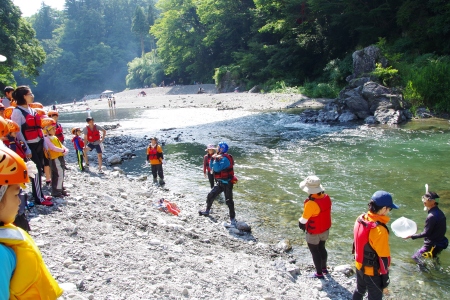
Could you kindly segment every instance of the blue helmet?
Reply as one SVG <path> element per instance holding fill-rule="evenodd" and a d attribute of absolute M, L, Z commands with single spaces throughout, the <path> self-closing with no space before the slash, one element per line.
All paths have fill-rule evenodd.
<path fill-rule="evenodd" d="M 225 153 L 227 152 L 229 148 L 227 144 L 228 143 L 222 142 L 221 141 L 218 145 L 218 149 L 220 153 Z"/>

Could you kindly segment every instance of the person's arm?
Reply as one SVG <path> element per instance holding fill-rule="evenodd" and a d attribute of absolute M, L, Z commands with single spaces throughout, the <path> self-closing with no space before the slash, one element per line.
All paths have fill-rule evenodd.
<path fill-rule="evenodd" d="M 411 237 L 412 239 L 416 239 L 420 238 L 429 237 L 432 233 L 436 223 L 436 218 L 434 218 L 432 214 L 429 214 L 426 220 L 425 221 L 425 225 L 424 229 L 421 233 L 412 235 Z"/>
<path fill-rule="evenodd" d="M 17 123 L 20 127 L 25 123 L 25 119 L 23 115 L 19 110 L 19 108 L 15 109 L 14 109 L 12 114 L 11 116 L 11 120 Z M 18 131 L 16 135 L 17 140 L 23 142 L 26 147 L 25 153 L 28 158 L 31 158 L 32 154 L 32 153 L 21 131 Z"/>
<path fill-rule="evenodd" d="M 84 147 L 86 148 L 88 144 L 87 135 L 87 130 L 85 127 L 83 130 L 83 141 L 85 146 Z"/>
<path fill-rule="evenodd" d="M 320 208 L 318 204 L 314 201 L 309 201 L 305 204 L 304 209 L 302 216 L 299 220 L 300 223 L 305 224 L 306 224 L 311 217 L 316 216 L 320 213 Z"/>
<path fill-rule="evenodd" d="M 16 266 L 16 255 L 12 249 L 0 243 L 0 258 L 1 256 L 0 263 L 0 299 L 9 299 L 10 295 L 10 282 L 14 271 Z"/>
<path fill-rule="evenodd" d="M 162 149 L 160 145 L 158 145 L 157 148 L 157 158 L 162 162 L 164 159 L 164 157 Z"/>
<path fill-rule="evenodd" d="M 209 164 L 208 163 L 208 155 L 205 155 L 203 161 L 203 172 L 205 175 L 208 168 Z"/>
<path fill-rule="evenodd" d="M 210 162 L 210 166 L 213 170 L 215 172 L 219 172 L 229 167 L 230 165 L 230 161 L 224 156 L 219 159 L 213 157 Z"/>

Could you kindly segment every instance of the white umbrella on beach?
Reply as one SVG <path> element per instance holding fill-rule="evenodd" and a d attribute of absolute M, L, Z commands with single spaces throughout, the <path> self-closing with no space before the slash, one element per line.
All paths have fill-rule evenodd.
<path fill-rule="evenodd" d="M 113 91 L 111 90 L 106 90 L 101 93 L 102 94 L 106 94 L 113 93 Z"/>

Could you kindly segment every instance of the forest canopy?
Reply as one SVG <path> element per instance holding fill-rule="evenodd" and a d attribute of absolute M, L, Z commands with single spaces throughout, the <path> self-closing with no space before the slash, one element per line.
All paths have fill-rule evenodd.
<path fill-rule="evenodd" d="M 119 91 L 128 88 L 157 85 L 163 81 L 186 85 L 195 82 L 211 83 L 228 73 L 243 86 L 263 85 L 270 89 L 289 86 L 306 86 L 312 82 L 325 82 L 334 93 L 344 84 L 351 67 L 351 54 L 356 50 L 382 41 L 391 62 L 413 62 L 415 58 L 430 54 L 441 63 L 450 51 L 450 2 L 442 0 L 425 1 L 413 0 L 282 0 L 158 0 L 66 0 L 64 11 L 56 11 L 43 3 L 38 13 L 25 20 L 10 0 L 0 0 L 2 4 L 1 14 L 0 53 L 11 58 L 0 66 L 0 77 L 3 84 L 26 83 L 38 83 L 33 89 L 43 101 L 64 101 L 108 89 Z"/>

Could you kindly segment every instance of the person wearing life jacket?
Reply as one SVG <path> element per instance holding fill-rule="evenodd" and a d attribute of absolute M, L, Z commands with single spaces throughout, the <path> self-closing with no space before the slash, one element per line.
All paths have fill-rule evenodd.
<path fill-rule="evenodd" d="M 152 172 L 153 180 L 154 185 L 158 182 L 157 179 L 159 175 L 159 183 L 162 187 L 165 184 L 162 164 L 165 163 L 164 156 L 162 148 L 158 143 L 158 139 L 156 137 L 152 137 L 154 138 L 151 138 L 151 142 L 147 148 L 146 152 L 147 154 L 147 158 L 146 163 L 150 163 Z"/>
<path fill-rule="evenodd" d="M 64 156 L 68 154 L 69 150 L 65 147 L 55 135 L 56 131 L 56 122 L 47 125 L 43 129 L 46 134 L 45 137 L 45 142 L 48 155 L 49 163 L 51 170 L 52 197 L 56 197 L 61 198 L 65 196 L 69 196 L 68 191 L 65 189 L 63 184 L 64 182 L 65 161 Z"/>
<path fill-rule="evenodd" d="M 59 122 L 58 124 L 59 114 L 58 112 L 54 110 L 50 110 L 47 114 L 50 118 L 54 119 L 54 120 L 56 123 L 56 131 L 55 136 L 59 139 L 61 143 L 64 143 L 64 139 L 63 128 L 61 124 Z"/>
<path fill-rule="evenodd" d="M 87 151 L 91 151 L 94 149 L 96 150 L 98 159 L 98 170 L 99 174 L 103 174 L 102 165 L 103 142 L 105 138 L 106 134 L 106 130 L 102 127 L 94 123 L 94 119 L 91 117 L 86 118 L 87 125 L 84 129 L 83 127 L 84 141 L 85 146 L 84 151 L 84 155 L 86 162 L 86 167 L 89 167 L 89 163 L 87 153 Z M 99 133 L 102 132 L 102 134 Z"/>
<path fill-rule="evenodd" d="M 82 132 L 80 128 L 78 127 L 74 127 L 76 128 L 72 128 L 71 132 L 74 136 L 73 135 L 72 141 L 74 148 L 76 152 L 77 160 L 80 171 L 85 171 L 85 169 L 83 165 L 83 158 L 84 154 L 83 150 L 85 146 L 83 139 L 80 136 Z"/>
<path fill-rule="evenodd" d="M 11 102 L 13 102 L 12 94 L 14 90 L 14 88 L 10 86 L 6 86 L 3 91 L 5 96 L 2 100 L 2 105 L 3 103 L 4 108 L 7 108 L 11 106 Z"/>
<path fill-rule="evenodd" d="M 28 170 L 26 165 L 22 158 L 8 148 L 2 147 L 0 149 L 0 258 L 0 299 L 47 299 L 52 300 L 57 298 L 62 295 L 63 291 L 58 284 L 49 271 L 36 244 L 32 238 L 28 233 L 12 224 L 18 212 L 20 201 L 18 196 L 20 191 L 20 186 L 29 181 L 29 176 L 36 176 L 37 169 Z"/>
<path fill-rule="evenodd" d="M 216 148 L 216 146 L 212 144 L 209 144 L 205 150 L 207 153 L 208 154 L 204 155 L 203 162 L 203 169 L 204 177 L 208 179 L 210 183 L 211 189 L 214 188 L 215 183 L 214 176 L 214 175 L 210 167 L 210 161 L 212 157 L 212 156 L 215 152 Z"/>
<path fill-rule="evenodd" d="M 30 158 L 35 163 L 39 173 L 40 174 L 33 179 L 32 188 L 32 193 L 35 203 L 38 204 L 48 206 L 53 206 L 52 197 L 44 195 L 42 188 L 42 184 L 41 180 L 44 163 L 44 146 L 43 133 L 41 127 L 41 116 L 33 109 L 28 105 L 34 101 L 34 96 L 31 90 L 28 86 L 19 86 L 12 94 L 12 96 L 17 103 L 17 105 L 14 109 L 11 116 L 11 120 L 17 123 L 21 128 L 21 132 L 17 132 L 17 139 L 25 143 L 27 148 L 26 153 L 27 158 Z"/>
<path fill-rule="evenodd" d="M 299 218 L 299 228 L 306 233 L 306 242 L 311 253 L 316 271 L 315 273 L 309 275 L 309 278 L 324 279 L 324 275 L 328 275 L 327 262 L 328 254 L 325 245 L 329 235 L 329 230 L 331 226 L 331 211 L 332 203 L 329 195 L 325 194 L 319 178 L 314 175 L 309 176 L 299 184 L 300 188 L 310 196 L 304 201 L 304 210 L 301 218 Z"/>
<path fill-rule="evenodd" d="M 424 245 L 411 257 L 420 267 L 423 263 L 423 257 L 436 258 L 438 254 L 448 247 L 448 240 L 445 236 L 446 232 L 446 216 L 438 206 L 439 204 L 439 195 L 435 192 L 427 191 L 425 195 L 422 196 L 422 200 L 424 207 L 428 213 L 423 231 L 408 237 L 406 239 L 410 238 L 415 239 L 424 238 Z"/>
<path fill-rule="evenodd" d="M 206 209 L 198 211 L 200 216 L 209 216 L 212 205 L 214 200 L 220 193 L 224 192 L 226 203 L 229 209 L 230 223 L 225 226 L 228 227 L 236 227 L 236 216 L 233 198 L 233 181 L 235 177 L 234 174 L 234 160 L 232 156 L 227 153 L 229 148 L 226 142 L 220 142 L 217 147 L 217 153 L 211 156 L 210 167 L 213 171 L 216 184 L 207 196 L 206 205 Z"/>
<path fill-rule="evenodd" d="M 386 224 L 390 221 L 388 214 L 392 209 L 398 209 L 398 206 L 394 204 L 391 194 L 385 191 L 378 191 L 373 194 L 369 203 L 369 211 L 359 216 L 356 221 L 354 227 L 354 248 L 355 264 L 357 271 L 357 286 L 353 294 L 353 300 L 362 300 L 367 290 L 369 299 L 374 300 L 381 300 L 384 294 L 388 294 L 390 260 L 389 231 Z"/>

